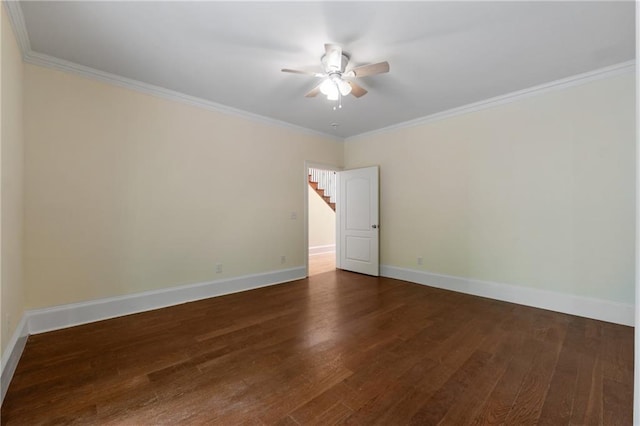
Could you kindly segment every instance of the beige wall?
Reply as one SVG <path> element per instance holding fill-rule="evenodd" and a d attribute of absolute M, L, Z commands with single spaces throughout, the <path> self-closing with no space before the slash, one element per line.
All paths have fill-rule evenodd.
<path fill-rule="evenodd" d="M 633 304 L 634 292 L 634 220 L 635 96 L 634 75 L 630 73 L 521 100 L 508 104 L 411 128 L 403 129 L 345 142 L 345 168 L 379 164 L 381 181 L 381 263 L 406 268 L 530 287 Z M 417 256 L 425 258 L 422 266 L 417 266 Z"/>
<path fill-rule="evenodd" d="M 29 309 L 302 266 L 303 222 L 289 219 L 292 211 L 302 218 L 303 192 L 298 176 L 304 161 L 342 165 L 342 143 L 181 104 L 49 69 L 25 65 L 25 277 Z M 479 112 L 346 142 L 344 150 L 345 167 L 381 165 L 381 262 L 388 265 L 531 287 L 628 303 L 633 298 L 634 172 L 634 76 L 623 75 L 533 97 Z M 215 274 L 216 263 L 224 265 L 222 274 Z M 416 256 L 425 258 L 422 267 L 417 265 Z M 280 264 L 280 255 L 288 256 L 286 265 Z"/>
<path fill-rule="evenodd" d="M 22 112 L 23 66 L 21 55 L 4 7 L 0 3 L 1 25 L 1 72 L 0 91 L 1 95 L 0 124 L 0 158 L 1 186 L 0 209 L 1 227 L 0 296 L 1 347 L 3 353 L 23 314 L 25 305 L 22 269 L 23 217 L 23 120 Z"/>
<path fill-rule="evenodd" d="M 342 143 L 279 127 L 266 125 L 174 102 L 38 66 L 25 65 L 25 89 L 26 192 L 25 205 L 25 273 L 28 308 L 36 308 L 277 270 L 304 265 L 304 221 L 290 219 L 292 211 L 301 219 L 305 201 L 300 176 L 305 161 L 342 164 Z M 215 274 L 215 264 L 222 264 L 223 273 Z M 282 254 L 288 259 L 284 265 L 279 262 Z"/>
<path fill-rule="evenodd" d="M 310 248 L 335 244 L 335 213 L 313 188 L 309 187 L 308 194 L 308 209 L 309 225 L 308 229 L 309 237 L 308 244 Z"/>

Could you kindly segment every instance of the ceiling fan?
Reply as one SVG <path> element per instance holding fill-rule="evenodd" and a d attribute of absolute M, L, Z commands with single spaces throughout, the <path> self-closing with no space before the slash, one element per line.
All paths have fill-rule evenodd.
<path fill-rule="evenodd" d="M 322 67 L 324 72 L 319 73 L 289 69 L 282 69 L 282 72 L 310 75 L 323 80 L 305 95 L 307 97 L 314 97 L 320 93 L 324 94 L 330 100 L 339 102 L 339 108 L 341 108 L 340 98 L 350 94 L 358 98 L 366 94 L 368 91 L 353 81 L 347 80 L 347 78 L 358 78 L 388 72 L 390 68 L 387 61 L 355 67 L 346 72 L 346 69 L 350 58 L 345 54 L 340 46 L 328 43 L 325 46 L 325 53 L 321 58 Z"/>

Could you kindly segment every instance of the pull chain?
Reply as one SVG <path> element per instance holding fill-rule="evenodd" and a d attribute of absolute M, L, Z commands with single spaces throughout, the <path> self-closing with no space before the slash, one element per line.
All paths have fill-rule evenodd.
<path fill-rule="evenodd" d="M 341 100 L 342 96 L 340 92 L 338 92 L 338 99 L 336 101 L 337 105 L 334 105 L 333 108 L 334 111 L 342 108 Z"/>

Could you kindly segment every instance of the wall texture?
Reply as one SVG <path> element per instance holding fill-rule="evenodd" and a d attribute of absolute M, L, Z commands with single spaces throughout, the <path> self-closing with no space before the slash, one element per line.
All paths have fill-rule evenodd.
<path fill-rule="evenodd" d="M 335 244 L 335 213 L 317 193 L 309 186 L 308 195 L 308 207 L 309 225 L 308 229 L 309 237 L 308 244 L 310 248 Z"/>
<path fill-rule="evenodd" d="M 3 5 L 0 4 L 1 24 L 1 73 L 0 90 L 1 96 L 0 117 L 0 154 L 1 190 L 0 209 L 1 227 L 0 250 L 0 276 L 1 282 L 0 289 L 1 347 L 3 353 L 23 314 L 25 306 L 22 268 L 23 220 L 23 70 L 22 57 Z"/>
<path fill-rule="evenodd" d="M 464 115 L 349 141 L 345 144 L 345 168 L 351 168 L 379 164 L 381 184 L 381 263 L 403 268 L 527 287 L 632 304 L 634 299 L 635 171 L 635 76 L 630 73 L 544 94 Z M 417 265 L 417 256 L 423 257 L 424 265 Z"/>
<path fill-rule="evenodd" d="M 342 164 L 343 144 L 281 127 L 271 126 L 162 99 L 42 67 L 25 64 L 25 186 L 25 276 L 29 309 L 70 303 L 270 271 L 304 265 L 304 224 L 301 219 L 305 201 L 301 175 L 305 160 L 323 163 Z M 214 272 L 217 263 L 222 264 L 222 273 Z M 291 220 L 291 212 L 296 212 L 299 219 Z M 281 264 L 281 255 L 287 256 L 286 264 Z"/>
<path fill-rule="evenodd" d="M 635 80 L 630 73 L 419 126 L 369 136 L 342 143 L 181 104 L 34 65 L 24 65 L 25 208 L 25 283 L 27 308 L 37 308 L 302 266 L 303 222 L 290 219 L 292 211 L 302 217 L 304 199 L 299 174 L 304 161 L 342 165 L 350 168 L 379 164 L 381 180 L 381 264 L 626 303 L 633 299 L 634 231 Z M 222 264 L 222 274 L 214 272 L 217 263 Z"/>

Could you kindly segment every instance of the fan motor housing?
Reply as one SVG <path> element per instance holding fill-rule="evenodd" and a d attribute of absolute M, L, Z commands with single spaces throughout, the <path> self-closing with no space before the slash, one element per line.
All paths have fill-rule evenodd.
<path fill-rule="evenodd" d="M 349 57 L 343 53 L 340 58 L 339 68 L 334 64 L 330 63 L 330 55 L 325 54 L 321 58 L 321 62 L 326 73 L 329 74 L 338 72 L 343 73 L 349 61 Z"/>

